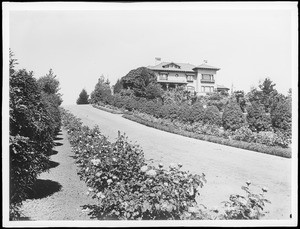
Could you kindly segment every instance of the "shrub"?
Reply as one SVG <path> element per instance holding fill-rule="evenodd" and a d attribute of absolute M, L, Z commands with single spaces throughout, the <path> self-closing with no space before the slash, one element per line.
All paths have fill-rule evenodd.
<path fill-rule="evenodd" d="M 235 102 L 234 101 L 230 101 L 226 106 L 223 113 L 222 118 L 223 127 L 226 129 L 234 130 L 238 129 L 244 125 L 244 117 L 239 105 Z"/>
<path fill-rule="evenodd" d="M 203 120 L 204 115 L 205 109 L 204 111 L 203 105 L 202 103 L 196 102 L 196 103 L 192 105 L 191 111 L 189 116 L 189 120 L 191 123 L 196 122 L 204 121 Z"/>
<path fill-rule="evenodd" d="M 222 121 L 219 110 L 218 109 L 216 106 L 209 106 L 205 109 L 203 117 L 203 122 L 209 124 L 216 125 L 220 125 Z"/>
<path fill-rule="evenodd" d="M 254 142 L 255 140 L 255 136 L 251 129 L 247 128 L 249 127 L 244 126 L 236 130 L 235 131 L 232 136 L 232 139 L 241 141 L 250 142 Z"/>
<path fill-rule="evenodd" d="M 271 121 L 270 116 L 267 116 L 264 109 L 264 106 L 258 103 L 252 103 L 252 105 L 247 108 L 247 116 L 246 116 L 249 127 L 252 131 L 260 132 L 261 131 L 269 130 L 271 126 Z"/>
<path fill-rule="evenodd" d="M 181 121 L 186 122 L 190 122 L 190 120 L 191 106 L 189 104 L 185 103 L 183 104 L 179 107 L 178 114 L 178 119 Z"/>
<path fill-rule="evenodd" d="M 251 181 L 246 181 L 247 186 L 242 186 L 242 188 L 246 193 L 246 195 L 230 195 L 229 201 L 224 201 L 223 204 L 224 202 L 225 211 L 218 216 L 218 219 L 233 220 L 248 220 L 259 219 L 267 213 L 267 212 L 262 210 L 264 209 L 266 203 L 271 203 L 269 200 L 264 197 L 264 193 L 268 192 L 266 187 L 262 187 L 262 193 L 257 194 L 252 192 L 250 188 Z"/>
<path fill-rule="evenodd" d="M 145 102 L 142 110 L 140 111 L 145 113 L 151 115 L 152 115 L 156 117 L 158 117 L 158 113 L 159 113 L 158 111 L 160 107 L 160 105 L 156 102 L 152 100 L 150 100 Z"/>
<path fill-rule="evenodd" d="M 273 128 L 280 131 L 287 132 L 287 133 L 290 137 L 291 133 L 292 119 L 292 114 L 291 101 L 289 100 L 285 100 L 287 101 L 279 101 L 276 106 L 272 107 L 271 114 L 271 119 Z"/>
<path fill-rule="evenodd" d="M 231 130 L 222 131 L 219 127 L 215 126 L 205 125 L 204 126 L 200 123 L 195 123 L 191 125 L 185 124 L 184 128 L 180 129 L 174 125 L 172 125 L 164 121 L 155 122 L 146 118 L 146 117 L 141 118 L 140 115 L 134 115 L 136 116 L 124 114 L 122 117 L 142 124 L 151 127 L 161 130 L 193 138 L 201 140 L 207 141 L 239 148 L 278 156 L 289 158 L 291 158 L 291 150 L 282 148 L 283 147 L 267 146 L 259 143 L 251 142 L 246 142 L 234 140 L 232 136 L 234 135 Z M 207 135 L 212 134 L 214 135 Z"/>
<path fill-rule="evenodd" d="M 33 76 L 32 72 L 27 72 L 25 69 L 19 70 L 10 69 L 10 98 L 9 102 L 10 110 L 10 135 L 9 139 L 10 161 L 10 219 L 15 221 L 19 216 L 18 208 L 21 204 L 21 201 L 27 197 L 27 193 L 35 182 L 38 175 L 42 172 L 47 170 L 49 163 L 49 154 L 52 150 L 55 135 L 60 126 L 60 115 L 56 109 L 58 105 L 61 101 L 57 98 L 56 94 L 49 94 L 42 92 L 37 82 Z"/>
<path fill-rule="evenodd" d="M 157 167 L 146 164 L 143 152 L 140 147 L 129 142 L 124 134 L 119 136 L 116 142 L 111 143 L 102 135 L 97 127 L 90 129 L 82 124 L 79 120 L 69 113 L 64 112 L 64 124 L 70 137 L 69 139 L 76 157 L 76 162 L 79 168 L 79 174 L 81 179 L 85 180 L 89 188 L 87 194 L 98 199 L 99 203 L 96 205 L 85 205 L 92 210 L 91 215 L 99 219 L 144 219 L 148 220 L 159 219 L 165 220 L 172 219 L 190 219 L 190 217 L 194 217 L 193 210 L 197 204 L 196 197 L 199 193 L 199 189 L 206 182 L 204 174 L 200 175 L 194 174 L 181 170 L 182 164 L 170 164 L 168 169 L 161 164 Z M 198 210 L 196 218 L 201 219 L 202 215 Z"/>

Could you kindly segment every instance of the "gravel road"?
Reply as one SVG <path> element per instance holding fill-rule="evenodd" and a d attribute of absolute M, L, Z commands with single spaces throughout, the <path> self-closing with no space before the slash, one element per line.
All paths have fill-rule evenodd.
<path fill-rule="evenodd" d="M 252 181 L 251 185 L 254 191 L 260 191 L 261 187 L 266 186 L 269 190 L 266 196 L 272 203 L 267 208 L 269 214 L 263 219 L 289 219 L 291 212 L 291 159 L 284 158 L 226 146 L 194 139 L 173 134 L 145 126 L 123 118 L 118 114 L 113 114 L 94 108 L 90 105 L 71 105 L 64 107 L 78 117 L 82 119 L 83 123 L 91 127 L 98 125 L 104 135 L 108 136 L 112 140 L 116 139 L 118 130 L 125 132 L 131 141 L 136 142 L 141 146 L 144 151 L 146 159 L 153 159 L 154 163 L 162 162 L 167 165 L 172 162 L 177 163 L 179 162 L 183 164 L 183 169 L 188 170 L 192 173 L 205 174 L 208 182 L 202 187 L 200 201 L 207 206 L 218 206 L 222 201 L 227 200 L 230 194 L 244 194 L 240 187 L 248 180 Z M 64 189 L 64 181 L 72 178 L 77 175 L 61 172 L 59 181 Z M 90 201 L 85 196 L 80 194 L 78 198 L 78 202 L 71 211 L 75 213 L 76 207 L 81 203 Z M 85 189 L 81 183 L 79 187 L 74 187 L 73 193 L 78 194 Z M 71 158 L 67 166 L 71 167 Z M 82 219 L 86 217 L 79 214 Z"/>
<path fill-rule="evenodd" d="M 75 163 L 74 155 L 71 150 L 71 147 L 67 138 L 67 133 L 63 130 L 56 140 L 56 146 L 51 157 L 51 167 L 49 171 L 41 174 L 38 178 L 35 189 L 35 193 L 30 196 L 30 198 L 23 202 L 22 212 L 26 220 L 91 220 L 88 215 L 88 211 L 83 210 L 82 206 L 86 204 L 96 204 L 96 201 L 89 196 L 85 195 L 88 189 L 84 181 L 80 180 L 77 174 L 77 167 Z"/>

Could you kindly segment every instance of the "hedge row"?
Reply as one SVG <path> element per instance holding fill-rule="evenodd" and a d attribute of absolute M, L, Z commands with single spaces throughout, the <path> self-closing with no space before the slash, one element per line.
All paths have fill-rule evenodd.
<path fill-rule="evenodd" d="M 228 201 L 224 201 L 222 207 L 208 208 L 196 202 L 196 198 L 199 194 L 199 190 L 206 182 L 204 174 L 200 175 L 194 174 L 181 170 L 182 164 L 177 164 L 171 163 L 168 169 L 161 163 L 157 166 L 147 164 L 145 160 L 143 152 L 139 146 L 129 142 L 126 136 L 119 134 L 118 139 L 114 142 L 109 142 L 105 136 L 103 136 L 97 126 L 92 129 L 82 125 L 81 121 L 68 112 L 63 111 L 63 123 L 68 132 L 71 145 L 75 154 L 76 162 L 79 168 L 79 175 L 81 179 L 85 181 L 88 186 L 87 194 L 99 200 L 98 205 L 86 205 L 83 207 L 91 210 L 90 216 L 98 219 L 121 220 L 179 220 L 204 219 L 208 220 L 217 219 L 260 219 L 265 213 L 263 210 L 266 203 L 271 203 L 264 197 L 264 193 L 258 194 L 252 193 L 249 186 L 251 182 L 247 180 L 247 186 L 242 186 L 242 189 L 248 194 L 244 195 L 231 195 Z M 263 187 L 262 191 L 267 193 L 267 188 Z"/>
<path fill-rule="evenodd" d="M 167 169 L 161 164 L 157 167 L 153 165 L 148 165 L 145 160 L 143 152 L 138 145 L 131 144 L 125 135 L 119 135 L 116 142 L 109 142 L 107 138 L 102 135 L 98 127 L 91 129 L 85 126 L 71 114 L 64 111 L 63 116 L 63 123 L 69 135 L 69 139 L 74 152 L 79 170 L 78 174 L 88 185 L 88 195 L 98 199 L 99 203 L 97 206 L 85 206 L 92 210 L 92 216 L 101 219 L 145 219 L 149 220 L 160 219 L 166 220 L 171 219 L 201 219 L 204 217 L 202 213 L 197 207 L 196 198 L 199 194 L 199 190 L 206 182 L 204 174 L 200 175 L 192 174 L 181 170 L 182 164 L 173 164 Z"/>
<path fill-rule="evenodd" d="M 122 114 L 125 112 L 120 111 L 122 110 L 112 109 L 96 104 L 91 105 L 95 108 L 108 112 L 114 114 Z"/>
<path fill-rule="evenodd" d="M 124 114 L 122 117 L 137 122 L 141 124 L 161 130 L 197 139 L 211 142 L 230 146 L 243 149 L 250 150 L 258 152 L 272 155 L 279 156 L 287 158 L 291 158 L 291 151 L 292 150 L 279 147 L 277 147 L 267 146 L 262 144 L 256 143 L 251 143 L 240 141 L 230 139 L 226 139 L 221 137 L 209 135 L 200 134 L 188 131 L 183 130 L 173 125 L 162 125 L 162 123 L 157 123 L 149 121 L 133 115 Z"/>
<path fill-rule="evenodd" d="M 9 139 L 10 161 L 10 220 L 17 220 L 20 216 L 19 208 L 23 200 L 25 200 L 39 174 L 45 171 L 49 168 L 49 157 L 52 151 L 56 134 L 60 127 L 60 114 L 58 110 L 59 105 L 53 100 L 54 96 L 43 91 L 37 81 L 33 76 L 32 72 L 27 72 L 25 69 L 16 71 L 11 65 L 10 74 L 10 135 Z"/>

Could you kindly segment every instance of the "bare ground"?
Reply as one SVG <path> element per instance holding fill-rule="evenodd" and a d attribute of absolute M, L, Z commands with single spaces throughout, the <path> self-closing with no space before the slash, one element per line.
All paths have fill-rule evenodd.
<path fill-rule="evenodd" d="M 51 167 L 49 171 L 41 174 L 34 188 L 35 192 L 31 194 L 30 198 L 23 202 L 22 211 L 27 220 L 90 220 L 88 212 L 81 207 L 86 204 L 95 204 L 96 202 L 91 197 L 86 195 L 87 189 L 88 189 L 84 182 L 80 180 L 77 174 L 77 169 L 71 148 L 67 138 L 66 131 L 63 130 L 56 140 L 56 146 L 51 157 Z"/>

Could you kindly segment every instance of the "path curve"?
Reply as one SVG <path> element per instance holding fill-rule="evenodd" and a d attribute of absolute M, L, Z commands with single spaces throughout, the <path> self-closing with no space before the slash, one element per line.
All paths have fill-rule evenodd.
<path fill-rule="evenodd" d="M 120 114 L 112 114 L 95 108 L 90 105 L 70 105 L 64 107 L 82 120 L 84 124 L 90 126 L 99 125 L 101 132 L 112 140 L 116 139 L 118 130 L 126 133 L 130 140 L 135 141 L 141 146 L 144 151 L 146 159 L 153 159 L 155 163 L 161 162 L 167 164 L 174 162 L 179 162 L 183 164 L 183 169 L 200 174 L 205 173 L 208 181 L 201 191 L 200 201 L 207 206 L 219 206 L 221 201 L 227 200 L 230 194 L 239 193 L 243 193 L 240 187 L 248 180 L 252 181 L 252 186 L 254 191 L 258 191 L 264 186 L 268 187 L 267 198 L 273 203 L 266 208 L 271 212 L 264 219 L 289 219 L 291 211 L 291 159 L 274 156 L 204 141 L 194 139 L 166 132 L 142 125 L 138 123 L 125 119 Z"/>

